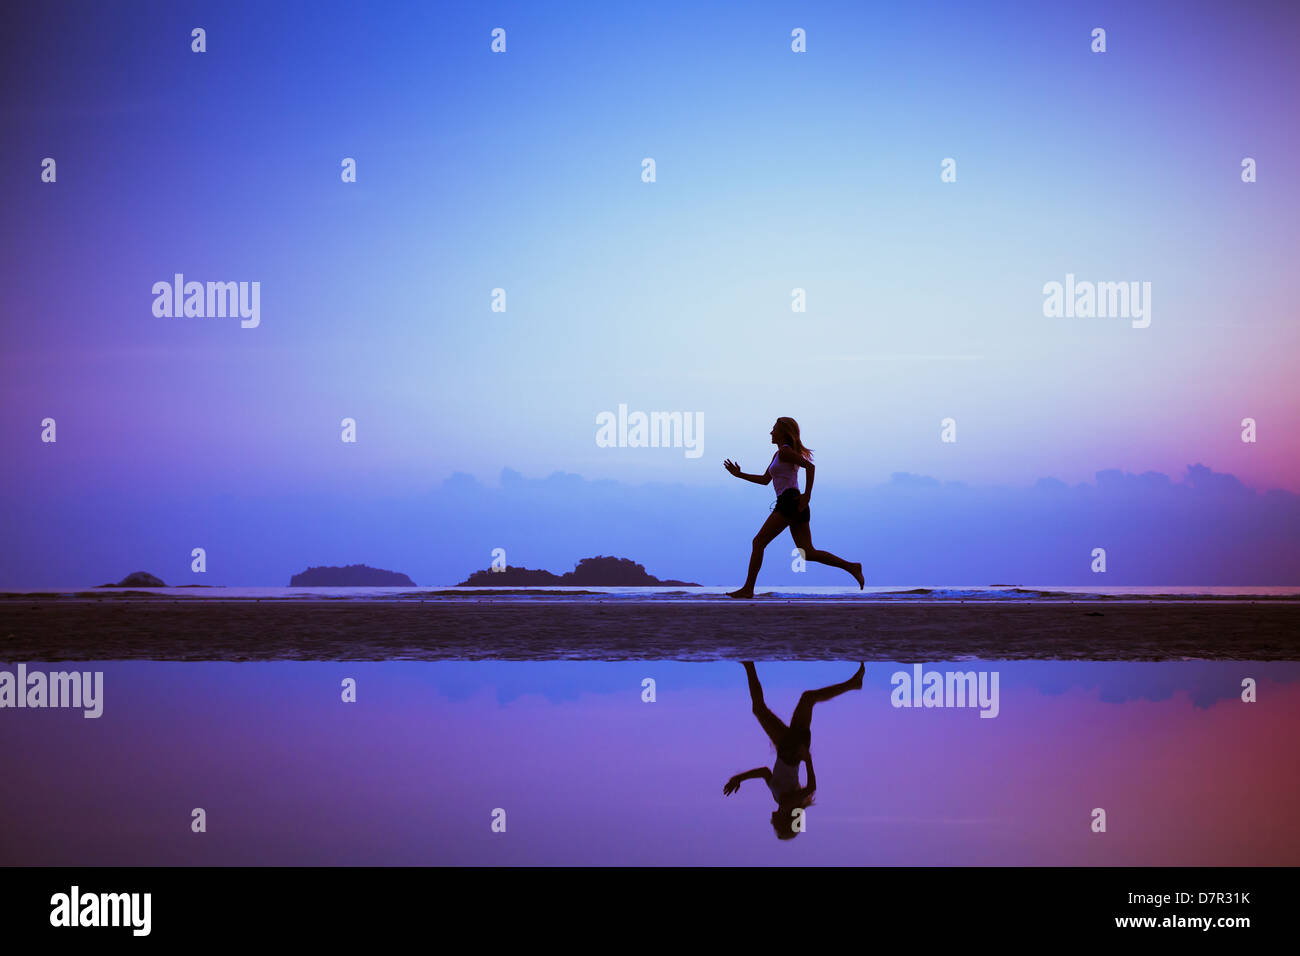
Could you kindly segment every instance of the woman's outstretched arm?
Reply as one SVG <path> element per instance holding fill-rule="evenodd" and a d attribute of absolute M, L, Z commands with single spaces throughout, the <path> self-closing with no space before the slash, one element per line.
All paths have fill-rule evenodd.
<path fill-rule="evenodd" d="M 770 777 L 771 770 L 766 767 L 758 767 L 746 772 L 732 776 L 724 786 L 724 795 L 729 795 L 737 791 L 743 781 L 750 779 L 762 778 L 766 779 Z"/>
<path fill-rule="evenodd" d="M 743 473 L 737 463 L 728 459 L 724 461 L 724 467 L 728 472 L 736 477 L 761 485 L 767 485 L 771 483 L 772 479 L 770 474 L 754 475 Z"/>

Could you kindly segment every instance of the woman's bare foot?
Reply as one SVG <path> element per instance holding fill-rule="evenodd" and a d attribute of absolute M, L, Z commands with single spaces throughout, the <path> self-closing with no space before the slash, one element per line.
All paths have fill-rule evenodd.
<path fill-rule="evenodd" d="M 857 672 L 846 682 L 856 689 L 862 689 L 865 670 L 865 664 L 860 662 L 860 666 Z"/>
<path fill-rule="evenodd" d="M 865 581 L 862 571 L 862 567 L 861 562 L 850 564 L 850 573 L 859 583 L 860 590 L 864 589 Z"/>
<path fill-rule="evenodd" d="M 728 597 L 740 599 L 752 599 L 754 595 L 753 591 L 742 588 L 727 594 Z"/>

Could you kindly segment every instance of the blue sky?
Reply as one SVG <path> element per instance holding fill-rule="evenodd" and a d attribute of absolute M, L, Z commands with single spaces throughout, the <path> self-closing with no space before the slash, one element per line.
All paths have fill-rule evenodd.
<path fill-rule="evenodd" d="M 8 67 L 22 89 L 1 112 L 8 277 L 0 292 L 0 432 L 7 458 L 0 491 L 67 526 L 74 498 L 100 511 L 126 501 L 175 500 L 181 523 L 227 525 L 255 503 L 307 497 L 373 506 L 429 495 L 456 472 L 493 485 L 504 467 L 538 479 L 560 470 L 633 488 L 651 482 L 741 494 L 719 466 L 725 456 L 761 471 L 773 418 L 798 417 L 821 465 L 817 494 L 866 492 L 899 471 L 978 485 L 1031 488 L 1041 476 L 1088 483 L 1100 469 L 1180 475 L 1194 462 L 1237 476 L 1251 489 L 1300 489 L 1292 270 L 1300 196 L 1287 164 L 1296 153 L 1296 12 L 1262 3 L 1249 16 L 1215 4 L 918 4 L 883 15 L 854 4 L 626 5 L 438 4 L 374 10 L 347 3 L 25 8 L 15 19 Z M 262 324 L 154 317 L 150 287 L 179 272 L 196 281 L 260 281 Z M 1043 317 L 1041 287 L 1070 273 L 1091 281 L 1151 281 L 1153 323 Z M 702 415 L 705 453 L 596 446 L 595 416 L 618 406 Z M 46 546 L 50 562 L 89 543 L 8 543 L 10 568 Z M 1258 182 L 1240 182 L 1241 157 L 1258 159 Z M 44 417 L 58 421 L 58 445 L 38 441 Z M 40 159 L 58 159 L 57 183 L 40 182 Z M 1089 52 L 1093 27 L 1108 29 L 1108 52 Z M 1259 421 L 1258 443 L 1239 441 L 1245 416 Z M 190 52 L 192 27 L 207 29 L 207 53 Z M 489 51 L 492 28 L 507 29 L 507 53 Z M 790 52 L 792 28 L 807 30 L 808 53 Z M 342 158 L 357 159 L 358 182 L 340 182 Z M 943 158 L 957 159 L 957 182 L 939 182 Z M 356 419 L 358 442 L 340 442 L 342 418 Z M 806 289 L 808 311 L 791 312 L 791 289 Z M 946 417 L 957 420 L 957 443 L 938 440 Z M 490 311 L 492 289 L 506 289 L 507 312 Z M 131 543 L 105 529 L 100 552 Z M 656 159 L 656 182 L 641 182 L 643 158 Z"/>

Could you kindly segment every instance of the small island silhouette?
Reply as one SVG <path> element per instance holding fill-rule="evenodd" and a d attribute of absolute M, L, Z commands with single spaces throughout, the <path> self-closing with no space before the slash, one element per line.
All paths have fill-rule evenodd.
<path fill-rule="evenodd" d="M 118 583 L 108 583 L 97 586 L 101 588 L 129 588 L 152 587 L 166 587 L 165 582 L 153 575 L 142 571 L 130 573 Z"/>
<path fill-rule="evenodd" d="M 300 587 L 326 586 L 333 587 L 416 587 L 415 583 L 405 574 L 397 572 L 373 568 L 360 564 L 343 567 L 329 566 L 309 567 L 306 571 L 293 575 L 290 581 L 290 587 Z"/>
<path fill-rule="evenodd" d="M 510 586 L 531 585 L 538 586 L 565 585 L 637 587 L 664 586 L 698 587 L 698 584 L 671 579 L 661 580 L 647 573 L 642 565 L 629 559 L 609 556 L 597 556 L 581 559 L 573 570 L 560 575 L 545 570 L 508 566 L 502 570 L 487 569 L 476 571 L 456 586 Z"/>

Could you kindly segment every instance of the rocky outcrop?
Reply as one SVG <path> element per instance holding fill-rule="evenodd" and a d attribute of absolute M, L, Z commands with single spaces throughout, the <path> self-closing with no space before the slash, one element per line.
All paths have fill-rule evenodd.
<path fill-rule="evenodd" d="M 298 587 L 328 586 L 333 587 L 416 587 L 414 583 L 407 575 L 397 572 L 373 568 L 360 564 L 341 567 L 330 566 L 310 567 L 305 571 L 292 576 L 289 586 Z"/>
<path fill-rule="evenodd" d="M 559 576 L 548 571 L 508 566 L 502 570 L 485 569 L 475 572 L 457 586 L 491 587 L 496 586 L 557 586 L 568 585 L 606 587 L 670 586 L 693 587 L 700 585 L 672 579 L 662 580 L 647 573 L 642 565 L 625 558 L 597 556 L 580 560 L 574 570 Z"/>
<path fill-rule="evenodd" d="M 101 588 L 131 588 L 154 587 L 166 587 L 165 583 L 155 576 L 145 572 L 135 572 L 128 575 L 119 582 L 100 585 Z"/>

